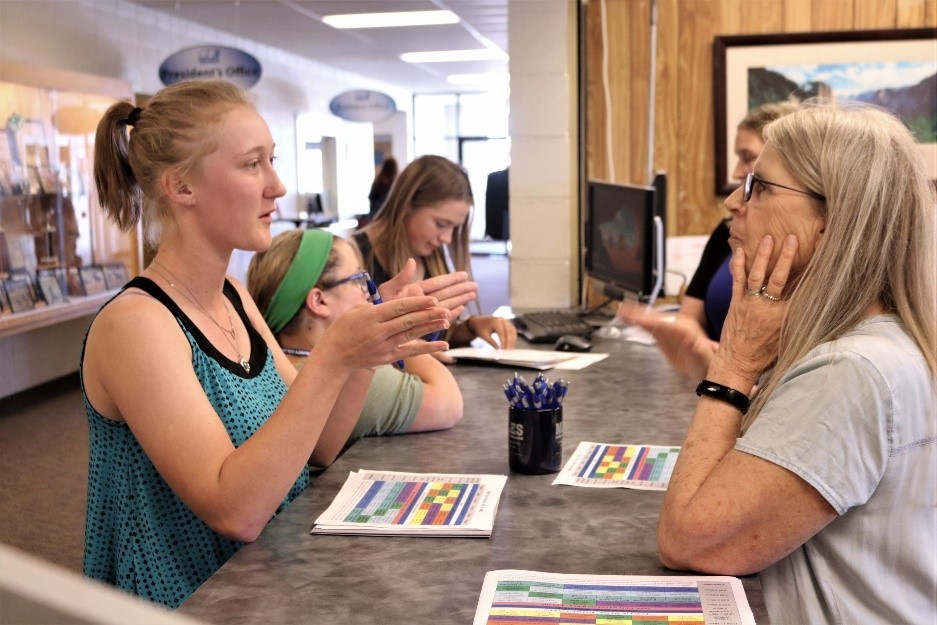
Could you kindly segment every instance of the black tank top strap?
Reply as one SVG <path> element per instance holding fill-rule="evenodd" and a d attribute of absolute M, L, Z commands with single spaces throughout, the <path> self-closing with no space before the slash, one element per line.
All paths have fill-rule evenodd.
<path fill-rule="evenodd" d="M 149 278 L 137 276 L 125 285 L 122 291 L 131 288 L 137 288 L 147 293 L 164 305 L 186 330 L 190 332 L 201 349 L 225 368 L 241 377 L 252 378 L 260 374 L 266 360 L 267 346 L 262 336 L 253 326 L 248 318 L 241 299 L 233 285 L 226 279 L 223 288 L 224 294 L 245 326 L 250 339 L 250 373 L 246 373 L 238 364 L 221 353 L 207 338 L 197 326 L 162 288 Z"/>

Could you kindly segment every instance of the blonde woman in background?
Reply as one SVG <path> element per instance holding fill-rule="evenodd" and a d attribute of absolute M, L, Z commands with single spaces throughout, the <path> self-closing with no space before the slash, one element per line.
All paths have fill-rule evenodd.
<path fill-rule="evenodd" d="M 268 249 L 252 256 L 247 276 L 247 288 L 287 356 L 297 369 L 301 369 L 317 343 L 340 317 L 354 307 L 369 303 L 368 278 L 354 247 L 347 241 L 322 230 L 293 230 L 276 235 Z M 348 445 L 361 437 L 451 428 L 462 416 L 462 397 L 456 381 L 444 365 L 427 354 L 404 359 L 404 371 L 386 364 L 376 368 L 359 418 L 348 440 Z"/>

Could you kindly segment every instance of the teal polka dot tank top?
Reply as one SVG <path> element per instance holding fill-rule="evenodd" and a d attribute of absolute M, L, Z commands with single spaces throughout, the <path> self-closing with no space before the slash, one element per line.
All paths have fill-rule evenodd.
<path fill-rule="evenodd" d="M 85 396 L 84 401 L 89 426 L 90 452 L 85 536 L 84 573 L 89 577 L 100 580 L 150 600 L 175 609 L 244 544 L 218 535 L 189 509 L 161 477 L 125 423 L 109 420 L 98 413 Z M 137 277 L 124 288 L 138 287 L 159 300 L 173 312 L 192 348 L 194 371 L 235 446 L 243 444 L 266 420 L 287 392 L 262 337 L 249 323 L 237 292 L 226 280 L 225 293 L 251 334 L 250 374 L 215 349 L 193 323 L 153 281 Z M 281 505 L 277 513 L 309 485 L 308 468 L 303 470 Z"/>

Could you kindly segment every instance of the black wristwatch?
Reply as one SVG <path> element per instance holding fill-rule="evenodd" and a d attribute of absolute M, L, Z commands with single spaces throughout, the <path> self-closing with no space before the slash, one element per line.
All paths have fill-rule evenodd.
<path fill-rule="evenodd" d="M 705 379 L 700 381 L 696 389 L 696 394 L 699 396 L 705 395 L 726 402 L 738 409 L 743 415 L 747 413 L 750 403 L 749 397 L 743 393 L 739 391 Z"/>

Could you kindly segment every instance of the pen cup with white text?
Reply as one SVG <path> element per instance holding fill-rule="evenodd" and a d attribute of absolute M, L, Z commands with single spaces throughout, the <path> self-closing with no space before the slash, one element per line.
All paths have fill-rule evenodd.
<path fill-rule="evenodd" d="M 559 406 L 551 409 L 527 409 L 515 407 L 509 407 L 509 464 L 511 471 L 523 474 L 536 474 L 557 473 L 562 467 L 563 407 Z"/>

